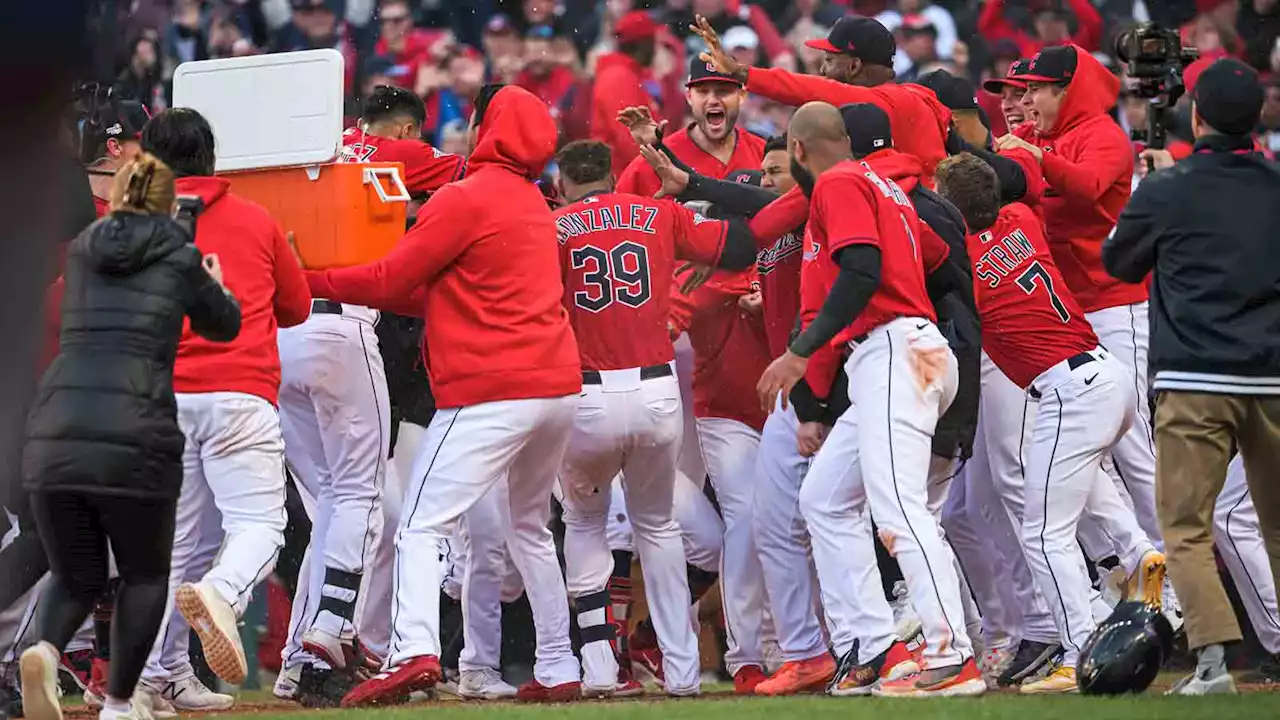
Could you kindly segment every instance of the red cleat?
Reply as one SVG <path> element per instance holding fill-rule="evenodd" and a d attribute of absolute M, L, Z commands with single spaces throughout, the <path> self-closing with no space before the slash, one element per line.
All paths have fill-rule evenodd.
<path fill-rule="evenodd" d="M 518 688 L 516 699 L 523 702 L 543 702 L 547 703 L 570 702 L 581 699 L 581 682 L 568 682 L 549 687 L 545 686 L 533 679 Z"/>
<path fill-rule="evenodd" d="M 424 690 L 434 687 L 442 675 L 440 663 L 436 656 L 428 655 L 413 658 L 406 662 L 382 672 L 352 689 L 341 701 L 341 707 L 360 707 L 404 703 L 412 692 Z"/>
<path fill-rule="evenodd" d="M 752 664 L 743 666 L 735 673 L 733 678 L 735 694 L 744 695 L 753 695 L 757 686 L 767 678 L 760 666 Z"/>
<path fill-rule="evenodd" d="M 616 688 L 613 694 L 614 697 L 635 697 L 642 696 L 645 692 L 644 686 L 635 679 L 630 659 L 624 656 L 619 658 L 619 669 Z"/>
<path fill-rule="evenodd" d="M 95 657 L 92 661 L 90 680 L 84 692 L 86 704 L 93 705 L 89 698 L 98 699 L 98 708 L 104 703 L 107 695 L 106 689 L 109 672 L 109 661 Z"/>

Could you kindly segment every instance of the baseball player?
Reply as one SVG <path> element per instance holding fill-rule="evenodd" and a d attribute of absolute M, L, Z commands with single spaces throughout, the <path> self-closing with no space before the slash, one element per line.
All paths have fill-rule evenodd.
<path fill-rule="evenodd" d="M 758 384 L 762 404 L 769 408 L 807 372 L 811 356 L 848 344 L 853 350 L 846 363 L 851 408 L 843 414 L 819 450 L 800 490 L 800 508 L 809 526 L 824 604 L 836 652 L 843 656 L 857 649 L 857 659 L 841 659 L 848 672 L 833 683 L 831 693 L 900 696 L 976 695 L 986 692 L 965 630 L 959 584 L 951 558 L 943 551 L 940 530 L 925 504 L 932 429 L 956 392 L 957 362 L 934 323 L 934 311 L 925 288 L 925 267 L 935 271 L 938 290 L 964 280 L 948 276 L 947 247 L 934 233 L 921 233 L 919 220 L 902 190 L 853 159 L 841 113 L 828 104 L 816 102 L 803 105 L 790 122 L 789 137 L 793 177 L 811 200 L 802 281 L 802 316 L 808 323 L 786 353 L 772 363 Z M 877 574 L 867 509 L 874 513 L 885 545 L 901 565 L 927 641 L 923 672 L 895 636 L 893 617 Z"/>
<path fill-rule="evenodd" d="M 396 541 L 396 567 L 391 646 L 382 673 L 357 686 L 342 700 L 345 706 L 393 703 L 440 680 L 439 595 L 442 574 L 438 549 L 454 522 L 505 476 L 508 481 L 511 518 L 507 542 L 527 589 L 536 624 L 538 656 L 534 679 L 519 689 L 519 700 L 570 700 L 580 696 L 580 668 L 570 649 L 565 589 L 547 522 L 550 491 L 568 443 L 582 380 L 577 344 L 563 307 L 555 222 L 539 188 L 529 180 L 538 177 L 554 153 L 557 129 L 544 103 L 518 86 L 485 86 L 477 97 L 471 125 L 474 145 L 466 178 L 441 188 L 419 212 L 417 223 L 387 257 L 369 265 L 306 274 L 315 292 L 323 297 L 426 318 L 424 346 L 446 349 L 429 355 L 431 388 L 439 406 L 416 461 Z M 502 212 L 491 212 L 493 199 L 500 198 Z"/>
<path fill-rule="evenodd" d="M 754 242 L 745 223 L 716 222 L 670 202 L 612 191 L 608 145 L 584 140 L 567 145 L 557 156 L 563 194 L 570 203 L 556 213 L 565 289 L 564 302 L 581 343 L 584 389 L 560 481 L 564 492 L 566 534 L 565 547 L 569 594 L 575 599 L 583 641 L 584 695 L 609 695 L 617 686 L 618 667 L 612 644 L 617 628 L 606 616 L 610 604 L 607 586 L 613 565 L 606 541 L 609 483 L 619 469 L 638 552 L 645 572 L 647 598 L 663 656 L 665 691 L 673 695 L 696 695 L 700 690 L 697 642 L 686 611 L 689 594 L 684 553 L 673 515 L 674 480 L 681 421 L 679 391 L 673 372 L 674 351 L 667 331 L 668 306 L 677 258 L 739 270 L 755 261 Z"/>
<path fill-rule="evenodd" d="M 1261 645 L 1270 658 L 1263 661 L 1254 678 L 1240 678 L 1245 682 L 1280 683 L 1280 613 L 1277 609 L 1277 595 L 1266 549 L 1262 538 L 1257 514 L 1246 482 L 1243 458 L 1238 455 L 1229 464 L 1224 487 L 1216 502 L 1214 514 L 1214 539 L 1224 563 L 1231 575 L 1242 603 Z"/>
<path fill-rule="evenodd" d="M 1096 626 L 1090 608 L 1087 579 L 1076 544 L 1076 524 L 1085 507 L 1124 520 L 1112 526 L 1127 533 L 1115 540 L 1127 549 L 1122 561 L 1138 577 L 1139 591 L 1147 602 L 1160 603 L 1165 558 L 1147 540 L 1108 477 L 1099 472 L 1102 458 L 1134 421 L 1128 369 L 1102 348 L 1072 297 L 1058 292 L 1063 285 L 1037 218 L 1027 206 L 1015 202 L 1000 209 L 998 182 L 989 167 L 967 154 L 946 160 L 938 167 L 939 192 L 962 212 L 971 232 L 968 240 L 984 334 L 984 348 L 998 368 L 1041 401 L 1033 424 L 1027 468 L 1022 536 L 1029 566 L 1054 615 L 1065 651 L 1061 665 L 1043 680 L 1022 684 L 1023 694 L 1076 692 L 1075 667 L 1081 649 Z"/>

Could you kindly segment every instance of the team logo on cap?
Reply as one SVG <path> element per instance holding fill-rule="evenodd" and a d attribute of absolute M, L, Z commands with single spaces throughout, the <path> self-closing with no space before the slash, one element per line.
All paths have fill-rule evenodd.
<path fill-rule="evenodd" d="M 123 134 L 123 126 L 118 122 L 105 129 L 106 135 L 113 136 Z"/>
<path fill-rule="evenodd" d="M 708 61 L 705 66 L 707 71 L 713 73 L 717 72 L 716 68 L 714 64 Z"/>

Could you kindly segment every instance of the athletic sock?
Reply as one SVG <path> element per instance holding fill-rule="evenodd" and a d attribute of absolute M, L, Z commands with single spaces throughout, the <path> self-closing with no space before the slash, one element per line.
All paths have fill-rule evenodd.
<path fill-rule="evenodd" d="M 614 569 L 609 582 L 608 592 L 613 623 L 616 629 L 615 653 L 620 659 L 629 657 L 629 639 L 627 631 L 630 609 L 633 597 L 633 590 L 630 576 L 632 552 L 613 550 Z"/>
<path fill-rule="evenodd" d="M 324 582 L 321 589 L 320 611 L 330 613 L 341 621 L 340 636 L 353 629 L 353 623 L 355 604 L 362 578 L 361 574 L 349 572 L 333 568 L 326 568 Z"/>
<path fill-rule="evenodd" d="M 1196 677 L 1202 680 L 1212 680 L 1228 672 L 1225 663 L 1225 647 L 1220 644 L 1211 644 L 1200 648 L 1197 652 L 1197 666 L 1195 672 Z"/>
<path fill-rule="evenodd" d="M 108 695 L 104 700 L 104 709 L 108 710 L 112 712 L 124 714 L 129 712 L 131 708 L 131 701 L 127 699 L 123 700 Z"/>

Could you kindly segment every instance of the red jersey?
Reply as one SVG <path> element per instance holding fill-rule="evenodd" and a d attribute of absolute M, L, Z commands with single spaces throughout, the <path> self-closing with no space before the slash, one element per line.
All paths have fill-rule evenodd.
<path fill-rule="evenodd" d="M 839 333 L 832 341 L 836 346 L 861 337 L 878 327 L 899 317 L 922 317 L 936 322 L 936 313 L 925 287 L 925 275 L 945 261 L 949 253 L 947 246 L 935 233 L 922 232 L 921 223 L 908 197 L 896 184 L 879 176 L 865 163 L 849 160 L 832 167 L 819 177 L 812 193 L 801 282 L 801 315 L 806 324 L 818 314 L 839 272 L 839 267 L 834 257 L 840 249 L 859 244 L 875 245 L 880 251 L 881 282 L 866 306 L 849 327 Z"/>
<path fill-rule="evenodd" d="M 730 173 L 741 170 L 759 171 L 762 163 L 766 141 L 758 136 L 738 128 L 734 129 L 734 150 L 728 162 L 724 163 L 698 146 L 690 135 L 693 124 L 664 138 L 663 143 L 674 155 L 701 175 L 716 179 L 725 179 Z M 617 188 L 619 192 L 628 192 L 651 197 L 661 189 L 661 182 L 652 169 L 641 156 L 631 161 L 618 179 Z"/>
<path fill-rule="evenodd" d="M 1031 209 L 1019 202 L 1002 207 L 996 222 L 990 229 L 967 236 L 967 250 L 973 266 L 976 301 L 983 329 L 983 347 L 992 360 L 1013 382 L 1026 389 L 1039 375 L 1063 360 L 1098 347 L 1097 338 L 1055 264 L 1040 221 Z"/>
<path fill-rule="evenodd" d="M 781 356 L 788 348 L 790 337 L 800 312 L 800 290 L 804 243 L 804 224 L 809 214 L 809 202 L 799 187 L 795 187 L 759 211 L 749 223 L 759 245 L 765 245 L 758 253 L 757 264 L 764 307 L 764 323 L 770 354 L 774 357 Z"/>
<path fill-rule="evenodd" d="M 564 289 L 563 302 L 575 332 L 584 369 L 609 370 L 650 366 L 670 362 L 674 357 L 668 326 L 671 289 L 677 259 L 712 265 L 717 264 L 727 236 L 728 223 L 704 217 L 672 201 L 621 193 L 592 194 L 555 212 Z"/>
<path fill-rule="evenodd" d="M 420 140 L 387 138 L 369 134 L 354 126 L 344 132 L 340 162 L 401 162 L 404 166 L 404 182 L 410 194 L 416 197 L 430 194 L 443 185 L 461 178 L 465 167 L 465 160 L 461 156 L 445 153 Z"/>

